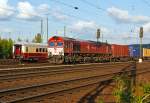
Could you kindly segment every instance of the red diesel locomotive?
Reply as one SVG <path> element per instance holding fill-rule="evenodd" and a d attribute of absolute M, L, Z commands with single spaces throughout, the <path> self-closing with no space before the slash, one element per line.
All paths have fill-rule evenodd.
<path fill-rule="evenodd" d="M 109 60 L 111 56 L 111 45 L 104 43 L 92 41 L 79 40 L 71 38 L 66 37 L 54 36 L 50 38 L 48 42 L 48 51 L 51 63 L 52 62 L 57 62 L 55 63 L 61 62 L 65 62 L 69 63 L 76 62 L 96 62 Z"/>

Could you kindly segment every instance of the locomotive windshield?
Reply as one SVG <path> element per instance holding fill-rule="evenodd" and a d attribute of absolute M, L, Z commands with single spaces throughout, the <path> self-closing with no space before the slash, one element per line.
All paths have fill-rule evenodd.
<path fill-rule="evenodd" d="M 54 42 L 50 42 L 49 46 L 50 44 L 50 46 L 54 46 Z"/>
<path fill-rule="evenodd" d="M 58 42 L 57 45 L 58 46 L 62 46 L 64 44 L 62 42 Z"/>

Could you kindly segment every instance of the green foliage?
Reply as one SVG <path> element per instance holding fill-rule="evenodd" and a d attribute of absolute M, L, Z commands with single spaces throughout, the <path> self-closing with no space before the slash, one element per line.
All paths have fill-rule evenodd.
<path fill-rule="evenodd" d="M 150 83 L 148 83 L 143 85 L 142 84 L 143 90 L 143 92 L 146 94 L 150 94 Z"/>
<path fill-rule="evenodd" d="M 104 103 L 102 98 L 101 97 L 98 103 Z"/>
<path fill-rule="evenodd" d="M 116 83 L 116 86 L 113 92 L 114 95 L 116 99 L 116 103 L 131 103 L 132 97 L 131 82 L 129 78 L 125 75 L 124 75 L 120 77 L 116 77 L 115 79 Z"/>
<path fill-rule="evenodd" d="M 115 78 L 116 84 L 114 89 L 113 94 L 114 95 L 116 99 L 116 103 L 150 103 L 150 84 L 146 84 L 138 85 L 135 87 L 131 87 L 131 82 L 130 78 L 129 78 L 125 75 L 118 77 Z"/>
<path fill-rule="evenodd" d="M 40 33 L 38 33 L 35 37 L 32 42 L 37 43 L 42 43 L 42 37 Z"/>
<path fill-rule="evenodd" d="M 0 37 L 0 59 L 11 58 L 12 56 L 12 51 L 13 41 L 10 39 L 6 40 L 8 39 L 1 39 Z"/>
<path fill-rule="evenodd" d="M 149 84 L 145 84 L 139 85 L 140 90 L 139 88 L 137 91 L 140 92 L 140 95 L 136 93 L 135 92 L 134 99 L 134 103 L 150 103 L 150 84 L 148 83 Z"/>

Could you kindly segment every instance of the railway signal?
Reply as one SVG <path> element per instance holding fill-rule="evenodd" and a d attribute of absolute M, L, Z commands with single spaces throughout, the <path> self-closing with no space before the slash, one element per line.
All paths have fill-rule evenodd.
<path fill-rule="evenodd" d="M 97 43 L 99 39 L 100 38 L 101 30 L 99 29 L 97 29 Z"/>
<path fill-rule="evenodd" d="M 140 27 L 140 32 L 139 37 L 142 38 L 143 38 L 143 27 Z"/>
<path fill-rule="evenodd" d="M 140 39 L 140 55 L 139 62 L 142 62 L 142 42 L 143 34 L 144 30 L 143 32 L 143 27 L 140 27 L 140 31 L 139 35 Z"/>

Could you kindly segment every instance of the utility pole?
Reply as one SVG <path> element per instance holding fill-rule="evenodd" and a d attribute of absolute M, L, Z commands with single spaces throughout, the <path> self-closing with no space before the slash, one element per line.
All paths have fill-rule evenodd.
<path fill-rule="evenodd" d="M 58 30 L 56 30 L 56 35 L 58 35 Z"/>
<path fill-rule="evenodd" d="M 103 34 L 101 32 L 102 38 L 102 43 L 103 41 Z"/>
<path fill-rule="evenodd" d="M 143 27 L 140 27 L 140 31 L 139 35 L 140 39 L 140 55 L 139 62 L 142 62 L 142 44 L 143 32 Z"/>
<path fill-rule="evenodd" d="M 48 29 L 48 25 L 49 27 L 48 22 L 48 14 L 47 16 L 47 44 L 48 42 L 48 31 L 49 33 Z"/>
<path fill-rule="evenodd" d="M 41 18 L 41 32 L 42 42 L 43 40 L 43 20 Z"/>
<path fill-rule="evenodd" d="M 66 37 L 66 26 L 64 26 L 64 37 Z"/>

